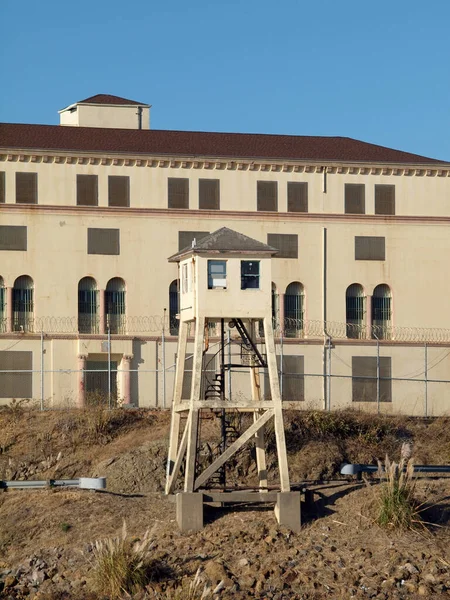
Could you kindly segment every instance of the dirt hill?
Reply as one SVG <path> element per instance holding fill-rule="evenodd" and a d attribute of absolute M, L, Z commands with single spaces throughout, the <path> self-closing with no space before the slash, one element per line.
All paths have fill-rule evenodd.
<path fill-rule="evenodd" d="M 298 536 L 278 527 L 271 507 L 239 507 L 235 510 L 208 509 L 205 530 L 188 535 L 178 532 L 173 501 L 162 494 L 164 480 L 170 414 L 165 412 L 91 409 L 82 411 L 35 411 L 16 404 L 0 411 L 0 479 L 43 479 L 106 476 L 108 491 L 97 493 L 80 490 L 57 489 L 0 492 L 0 597 L 51 600 L 66 598 L 95 599 L 109 597 L 95 592 L 95 540 L 119 536 L 125 520 L 130 538 L 141 538 L 148 529 L 152 540 L 153 581 L 135 598 L 200 598 L 206 584 L 211 589 L 206 598 L 378 598 L 429 598 L 450 596 L 450 544 L 448 514 L 450 483 L 447 479 L 420 478 L 416 484 L 423 526 L 401 532 L 376 525 L 378 479 L 373 478 L 372 484 L 346 480 L 338 474 L 342 462 L 373 463 L 387 455 L 398 461 L 401 445 L 407 440 L 412 446 L 415 463 L 441 464 L 450 462 L 450 419 L 423 420 L 401 417 L 381 417 L 356 413 L 286 413 L 285 420 L 291 480 L 315 490 L 314 508 L 303 513 L 304 527 Z M 255 466 L 251 451 L 237 456 L 228 470 L 228 484 L 255 484 Z M 217 424 L 212 419 L 202 422 L 203 452 L 205 459 L 217 441 Z M 269 465 L 276 481 L 276 462 L 273 450 L 269 455 Z M 269 448 L 273 448 L 273 434 L 269 431 Z"/>

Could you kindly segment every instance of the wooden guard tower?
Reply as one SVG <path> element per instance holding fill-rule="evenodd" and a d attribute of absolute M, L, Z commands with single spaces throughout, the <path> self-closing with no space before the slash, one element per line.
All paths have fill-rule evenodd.
<path fill-rule="evenodd" d="M 178 263 L 180 287 L 179 294 L 179 338 L 173 399 L 166 486 L 166 494 L 174 494 L 181 468 L 184 463 L 184 491 L 177 493 L 177 520 L 182 530 L 199 530 L 203 525 L 203 502 L 275 502 L 275 513 L 279 522 L 297 531 L 300 527 L 300 492 L 291 492 L 290 487 L 281 401 L 272 322 L 271 293 L 271 259 L 277 250 L 265 244 L 224 227 L 170 257 L 169 261 Z M 255 444 L 259 488 L 251 491 L 227 491 L 207 488 L 212 479 L 224 483 L 224 463 L 252 439 Z M 199 423 L 203 411 L 213 412 L 221 421 L 222 438 L 219 455 L 201 472 L 198 465 Z M 278 491 L 268 490 L 264 432 L 265 425 L 273 418 L 278 458 L 280 486 Z M 209 386 L 204 385 L 204 358 L 208 342 L 208 330 L 212 322 L 220 326 L 220 368 Z M 240 367 L 249 371 L 251 392 L 248 398 L 230 399 L 226 395 L 225 374 L 229 369 Z M 244 364 L 231 364 L 225 360 L 225 326 L 232 327 L 239 335 L 239 341 L 247 359 Z M 252 413 L 253 419 L 247 430 L 237 438 L 227 439 L 227 414 L 238 411 Z M 191 392 L 189 400 L 182 400 L 183 381 L 189 328 L 193 325 L 194 343 Z M 270 400 L 263 399 L 260 392 L 259 369 L 266 368 L 270 385 Z M 265 343 L 265 354 L 258 350 L 255 340 L 256 326 L 262 323 Z"/>

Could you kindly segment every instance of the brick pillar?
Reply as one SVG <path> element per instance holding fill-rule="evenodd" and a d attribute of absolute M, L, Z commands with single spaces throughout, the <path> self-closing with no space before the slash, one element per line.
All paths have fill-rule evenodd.
<path fill-rule="evenodd" d="M 6 291 L 6 332 L 9 333 L 13 331 L 13 288 L 7 286 Z"/>
<path fill-rule="evenodd" d="M 80 354 L 82 355 L 78 355 L 78 395 L 77 408 L 84 408 L 86 400 L 85 379 L 85 372 L 87 360 L 87 355 Z"/>
<path fill-rule="evenodd" d="M 372 296 L 367 295 L 369 296 L 366 296 L 366 338 L 371 339 L 372 337 Z"/>
<path fill-rule="evenodd" d="M 105 334 L 105 329 L 106 331 L 105 324 L 105 290 L 101 289 L 98 293 L 99 293 L 99 333 L 101 334 Z"/>
<path fill-rule="evenodd" d="M 125 405 L 131 405 L 131 376 L 130 372 L 131 362 L 133 355 L 123 355 L 122 362 L 123 384 L 123 401 Z"/>

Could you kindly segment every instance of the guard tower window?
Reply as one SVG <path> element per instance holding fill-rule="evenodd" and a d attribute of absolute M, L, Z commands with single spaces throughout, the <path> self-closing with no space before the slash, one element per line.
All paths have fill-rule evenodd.
<path fill-rule="evenodd" d="M 260 289 L 260 261 L 241 261 L 241 289 Z"/>
<path fill-rule="evenodd" d="M 208 260 L 208 289 L 226 289 L 227 286 L 226 281 L 226 261 L 212 260 Z"/>

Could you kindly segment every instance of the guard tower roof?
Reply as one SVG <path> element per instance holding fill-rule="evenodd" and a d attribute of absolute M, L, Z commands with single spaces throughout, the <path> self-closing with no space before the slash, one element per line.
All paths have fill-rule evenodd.
<path fill-rule="evenodd" d="M 178 262 L 190 255 L 195 254 L 209 255 L 226 254 L 232 254 L 271 256 L 277 253 L 278 249 L 223 226 L 218 230 L 196 242 L 195 239 L 192 245 L 181 250 L 168 258 L 169 262 Z"/>

